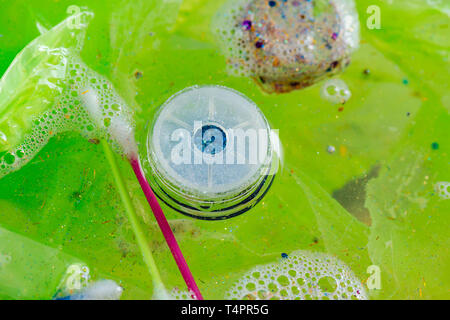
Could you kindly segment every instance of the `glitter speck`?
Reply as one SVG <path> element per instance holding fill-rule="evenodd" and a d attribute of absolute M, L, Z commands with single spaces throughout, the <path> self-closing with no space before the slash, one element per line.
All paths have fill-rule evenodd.
<path fill-rule="evenodd" d="M 439 148 L 439 144 L 437 142 L 433 142 L 431 145 L 432 149 L 434 150 L 438 150 Z"/>
<path fill-rule="evenodd" d="M 359 42 L 359 32 L 349 30 L 349 24 L 357 30 L 359 24 L 356 11 L 351 1 L 332 0 L 322 1 L 321 5 L 315 5 L 320 1 L 296 0 L 250 0 L 242 2 L 247 5 L 238 10 L 231 5 L 226 9 L 224 17 L 217 19 L 218 35 L 222 41 L 222 50 L 227 53 L 228 63 L 238 75 L 250 76 L 254 79 L 264 79 L 264 81 L 257 81 L 264 91 L 271 93 L 283 93 L 304 88 L 312 85 L 325 77 L 331 77 L 343 71 L 349 65 L 351 55 L 358 46 Z M 241 30 L 236 32 L 235 27 Z"/>
<path fill-rule="evenodd" d="M 288 258 L 288 254 L 286 253 L 282 253 L 281 256 L 283 259 L 287 259 Z"/>

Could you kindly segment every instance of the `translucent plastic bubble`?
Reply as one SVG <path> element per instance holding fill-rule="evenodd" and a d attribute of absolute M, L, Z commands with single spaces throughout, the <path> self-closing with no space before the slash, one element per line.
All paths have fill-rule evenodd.
<path fill-rule="evenodd" d="M 235 73 L 246 76 L 251 76 L 268 92 L 287 92 L 309 86 L 327 76 L 335 75 L 349 64 L 351 55 L 359 44 L 359 21 L 353 0 L 322 0 L 300 1 L 230 0 L 227 5 L 219 12 L 214 27 L 230 65 Z"/>
<path fill-rule="evenodd" d="M 435 191 L 437 192 L 439 197 L 445 200 L 450 199 L 450 182 L 439 182 L 435 184 Z"/>
<path fill-rule="evenodd" d="M 321 89 L 321 97 L 326 100 L 334 104 L 343 104 L 347 102 L 351 97 L 351 92 L 348 87 L 346 83 L 342 80 L 338 79 L 333 79 L 326 81 L 323 85 Z"/>
<path fill-rule="evenodd" d="M 350 299 L 365 300 L 368 298 L 364 288 L 361 282 L 345 264 L 339 260 L 322 253 L 315 253 L 304 251 L 295 251 L 287 257 L 278 262 L 255 267 L 241 277 L 227 293 L 226 298 L 233 299 L 266 300 L 273 299 L 277 300 L 318 299 L 343 300 Z"/>

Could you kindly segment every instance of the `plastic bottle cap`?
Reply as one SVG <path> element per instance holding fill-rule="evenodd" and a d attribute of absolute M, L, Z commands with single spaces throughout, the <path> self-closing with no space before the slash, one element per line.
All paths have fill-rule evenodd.
<path fill-rule="evenodd" d="M 163 104 L 153 125 L 150 129 L 147 142 L 148 159 L 154 173 L 152 187 L 160 198 L 177 210 L 190 215 L 208 219 L 224 218 L 240 209 L 239 203 L 248 203 L 247 198 L 257 196 L 268 179 L 267 176 L 271 170 L 273 159 L 273 148 L 270 137 L 271 131 L 268 123 L 261 111 L 252 101 L 237 91 L 222 86 L 194 86 L 186 89 L 176 94 Z"/>

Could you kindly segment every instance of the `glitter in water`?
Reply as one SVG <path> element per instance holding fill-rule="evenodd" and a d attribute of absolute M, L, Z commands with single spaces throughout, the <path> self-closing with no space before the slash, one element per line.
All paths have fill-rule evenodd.
<path fill-rule="evenodd" d="M 283 1 L 237 0 L 231 2 L 221 10 L 215 20 L 217 35 L 227 57 L 231 71 L 241 75 L 251 77 L 266 91 L 270 93 L 281 93 L 303 88 L 311 85 L 325 78 L 335 75 L 344 69 L 350 62 L 351 55 L 359 45 L 359 21 L 353 0 Z"/>

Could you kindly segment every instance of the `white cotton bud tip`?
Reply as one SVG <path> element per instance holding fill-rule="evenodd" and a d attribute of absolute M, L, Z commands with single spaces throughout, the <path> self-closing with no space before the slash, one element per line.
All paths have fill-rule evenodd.
<path fill-rule="evenodd" d="M 11 172 L 18 170 L 32 159 L 52 137 L 63 132 L 72 131 L 78 132 L 87 139 L 105 139 L 118 152 L 130 158 L 137 157 L 137 146 L 135 141 L 133 115 L 132 111 L 115 90 L 113 86 L 106 78 L 95 72 L 85 65 L 77 55 L 63 48 L 52 49 L 44 46 L 39 46 L 38 50 L 43 55 L 56 55 L 60 57 L 58 65 L 52 65 L 52 75 L 57 71 L 62 84 L 57 88 L 59 93 L 53 97 L 54 101 L 47 101 L 49 108 L 34 117 L 32 123 L 30 133 L 26 135 L 22 143 L 0 156 L 0 178 Z M 39 79 L 39 85 L 50 87 L 55 85 L 47 79 Z M 5 143 L 7 136 L 0 130 L 0 143 Z M 83 37 L 82 36 L 76 46 L 77 50 L 81 49 Z"/>
<path fill-rule="evenodd" d="M 450 199 L 450 182 L 437 182 L 435 185 L 435 190 L 440 198 L 444 200 Z"/>

